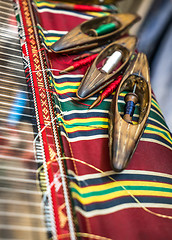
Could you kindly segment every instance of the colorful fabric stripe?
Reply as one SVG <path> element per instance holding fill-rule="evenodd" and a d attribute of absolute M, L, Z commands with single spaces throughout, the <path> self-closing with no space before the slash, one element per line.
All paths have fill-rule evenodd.
<path fill-rule="evenodd" d="M 38 19 L 41 19 L 41 15 L 44 13 L 51 14 L 58 14 L 59 16 L 62 15 L 66 16 L 66 18 L 70 16 L 75 17 L 80 19 L 88 20 L 95 16 L 99 17 L 105 15 L 109 14 L 108 13 L 100 12 L 90 12 L 86 13 L 82 12 L 83 13 L 73 11 L 63 10 L 57 8 L 55 3 L 51 2 L 43 1 L 34 1 L 34 3 L 33 4 L 38 14 L 39 13 L 40 14 L 40 18 Z M 58 27 L 60 28 L 56 30 L 52 29 L 46 29 L 46 30 L 41 27 L 41 23 L 40 25 L 39 22 L 37 26 L 39 30 L 38 31 L 40 37 L 46 48 L 47 49 L 54 43 L 60 39 L 60 37 L 61 37 L 69 31 L 64 31 L 64 29 L 61 29 L 61 26 Z M 69 19 L 68 24 L 68 28 L 72 28 L 71 29 L 75 26 L 75 22 L 74 25 L 70 27 L 69 25 L 70 24 L 76 21 L 74 21 Z"/>
<path fill-rule="evenodd" d="M 58 4 L 52 2 L 42 1 L 34 1 L 35 4 L 37 8 L 37 11 L 45 10 L 46 11 L 50 11 L 50 13 L 53 9 L 56 13 L 57 12 L 62 9 L 58 9 Z M 109 13 L 101 12 L 95 12 L 91 11 L 85 12 L 80 12 L 73 10 L 74 11 L 69 10 L 65 10 L 69 15 L 75 13 L 82 18 L 82 16 L 86 16 L 85 17 L 89 15 L 96 16 L 98 17 L 103 15 L 107 15 Z M 110 5 L 109 8 L 111 8 Z M 107 6 L 108 8 L 108 5 Z M 89 17 L 88 18 L 89 20 Z"/>
<path fill-rule="evenodd" d="M 74 174 L 74 172 L 70 171 L 71 182 L 70 186 L 77 210 L 83 215 L 88 217 L 92 217 L 97 215 L 101 215 L 107 213 L 111 213 L 127 208 L 136 207 L 136 202 L 133 196 L 137 198 L 141 205 L 146 206 L 150 206 L 156 203 L 153 207 L 161 207 L 172 208 L 170 204 L 172 203 L 172 190 L 171 186 L 172 180 L 172 175 L 164 174 L 160 174 L 155 172 L 143 171 L 139 171 L 125 170 L 121 175 L 110 172 L 102 174 L 95 174 L 87 175 L 79 177 Z M 106 175 L 103 178 L 102 175 Z"/>
<path fill-rule="evenodd" d="M 108 137 L 108 122 L 109 116 L 107 113 L 110 107 L 110 102 L 104 101 L 96 108 L 92 110 L 88 110 L 88 107 L 85 107 L 77 102 L 74 105 L 72 101 L 73 96 L 75 99 L 75 93 L 80 83 L 80 77 L 76 78 L 69 78 L 71 77 L 66 78 L 60 77 L 62 78 L 54 78 L 54 86 L 55 90 L 59 97 L 59 99 L 63 99 L 68 98 L 69 100 L 60 103 L 62 112 L 66 112 L 66 110 L 70 111 L 75 109 L 75 116 L 70 114 L 66 122 L 66 118 L 62 121 L 64 126 L 63 131 L 65 130 L 64 134 L 66 135 L 74 141 L 76 136 L 76 129 L 78 132 L 78 137 L 82 136 L 83 130 L 88 132 L 87 136 L 94 138 L 94 134 L 96 138 L 99 131 L 100 137 L 104 136 L 104 137 Z M 141 141 L 149 141 L 156 140 L 157 144 L 162 144 L 171 149 L 172 138 L 167 127 L 158 105 L 154 98 L 152 96 L 152 105 L 148 121 L 143 135 Z M 124 92 L 119 99 L 119 110 L 123 115 L 124 109 Z M 139 111 L 139 107 L 136 107 L 134 118 L 134 121 L 136 121 L 138 117 Z M 91 103 L 90 99 L 83 103 L 90 105 Z M 105 115 L 103 118 L 100 118 L 100 113 Z M 89 117 L 88 121 L 85 119 L 92 114 L 92 118 Z M 99 127 L 102 130 L 97 131 Z M 68 124 L 70 120 L 70 128 Z M 84 134 L 84 141 L 85 139 L 85 132 Z M 97 112 L 97 110 L 98 109 L 101 111 Z"/>
<path fill-rule="evenodd" d="M 169 227 L 171 223 L 172 204 L 172 171 L 170 166 L 172 154 L 171 153 L 172 139 L 160 109 L 153 95 L 151 109 L 145 130 L 134 154 L 128 165 L 126 170 L 118 174 L 111 170 L 108 145 L 109 143 L 108 131 L 109 125 L 109 111 L 112 98 L 114 94 L 103 100 L 101 104 L 90 110 L 88 108 L 93 102 L 97 98 L 98 94 L 84 101 L 79 101 L 76 97 L 76 92 L 82 78 L 88 67 L 87 66 L 64 75 L 59 75 L 59 71 L 64 69 L 72 64 L 75 55 L 57 55 L 49 51 L 47 54 L 50 63 L 48 67 L 50 71 L 49 83 L 51 87 L 52 99 L 56 116 L 56 123 L 59 133 L 59 138 L 61 142 L 63 155 L 62 160 L 64 160 L 68 171 L 68 176 L 62 176 L 69 181 L 69 186 L 72 198 L 72 202 L 78 223 L 77 227 L 81 233 L 86 233 L 91 238 L 92 234 L 98 236 L 94 239 L 101 239 L 100 236 L 104 236 L 107 239 L 116 239 L 120 240 L 129 239 L 137 240 L 152 239 L 160 239 L 169 238 L 170 233 L 159 228 L 149 229 L 149 226 L 160 226 Z M 95 14 L 53 9 L 53 5 L 40 1 L 35 3 L 39 22 L 39 32 L 42 43 L 48 49 L 50 45 L 60 38 L 63 34 L 87 19 L 91 18 Z M 122 115 L 124 111 L 124 92 L 119 96 L 119 110 Z M 139 106 L 137 104 L 133 122 L 137 122 L 139 115 Z M 157 215 L 161 212 L 162 216 Z M 139 221 L 143 222 L 142 226 Z"/>

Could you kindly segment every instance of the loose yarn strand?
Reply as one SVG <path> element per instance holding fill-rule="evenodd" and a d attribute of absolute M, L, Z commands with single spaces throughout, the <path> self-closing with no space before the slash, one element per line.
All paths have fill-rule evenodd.
<path fill-rule="evenodd" d="M 122 187 L 128 194 L 130 196 L 137 202 L 135 203 L 138 203 L 141 208 L 147 212 L 158 217 L 165 218 L 172 220 L 172 216 L 167 215 L 154 212 L 150 210 L 146 207 L 143 205 L 142 204 L 131 192 L 122 185 L 120 183 L 120 187 Z M 62 158 L 57 158 L 57 160 L 70 160 L 78 162 L 89 167 L 106 176 L 111 180 L 114 182 L 119 182 L 117 181 L 113 178 L 109 176 L 108 176 L 100 169 L 96 167 L 91 164 L 89 164 L 79 159 L 67 157 L 60 157 Z"/>
<path fill-rule="evenodd" d="M 108 238 L 93 234 L 86 233 L 82 232 L 75 232 L 76 236 L 79 237 L 83 237 L 95 240 L 113 240 L 110 238 Z M 65 233 L 67 234 L 62 234 L 58 235 L 58 239 L 63 239 L 68 238 L 70 237 L 70 233 Z"/>

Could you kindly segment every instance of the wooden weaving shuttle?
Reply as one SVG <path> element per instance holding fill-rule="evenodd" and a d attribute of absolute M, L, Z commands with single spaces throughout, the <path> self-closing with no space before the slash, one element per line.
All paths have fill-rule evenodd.
<path fill-rule="evenodd" d="M 56 53 L 68 53 L 82 51 L 97 47 L 105 43 L 109 40 L 110 41 L 113 39 L 120 37 L 123 33 L 136 22 L 141 19 L 138 15 L 134 14 L 124 13 L 126 14 L 116 13 L 118 14 L 113 14 L 106 16 L 93 18 L 93 19 L 86 21 L 79 25 L 74 28 L 65 35 L 62 37 L 50 47 L 51 50 Z M 98 36 L 93 36 L 89 35 L 90 28 L 91 29 L 96 29 L 103 24 L 107 24 L 109 23 L 114 23 L 116 26 L 115 30 L 112 31 L 108 33 Z"/>
<path fill-rule="evenodd" d="M 126 166 L 128 162 L 131 158 L 136 148 L 142 134 L 144 130 L 147 119 L 150 111 L 151 103 L 151 89 L 149 71 L 148 63 L 146 55 L 142 53 L 139 53 L 128 67 L 112 101 L 110 113 L 109 143 L 110 157 L 111 165 L 114 170 L 119 172 L 123 170 Z M 126 94 L 125 98 L 129 96 L 137 100 L 135 103 L 138 101 L 140 105 L 139 116 L 137 123 L 133 124 L 131 119 L 132 115 L 125 113 L 123 117 L 119 112 L 118 107 L 118 100 L 119 94 L 124 91 L 128 91 L 130 94 Z M 126 120 L 123 119 L 126 117 Z"/>
<path fill-rule="evenodd" d="M 122 73 L 126 68 L 127 67 L 132 54 L 135 48 L 137 40 L 135 36 L 128 36 L 120 39 L 114 42 L 109 45 L 104 49 L 103 49 L 94 61 L 90 68 L 88 68 L 88 69 L 82 80 L 76 93 L 77 97 L 82 100 L 86 99 L 91 96 L 105 87 L 113 81 L 114 81 L 114 77 L 116 77 Z M 122 55 L 121 65 L 116 69 L 110 73 L 106 73 L 101 70 L 103 68 L 98 68 L 98 66 L 106 57 L 111 56 L 113 53 L 121 51 Z"/>

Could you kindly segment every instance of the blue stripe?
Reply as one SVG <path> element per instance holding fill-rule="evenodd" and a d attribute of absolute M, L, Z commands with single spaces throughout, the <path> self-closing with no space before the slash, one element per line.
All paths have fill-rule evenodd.
<path fill-rule="evenodd" d="M 71 10 L 61 9 L 60 9 L 57 7 L 42 6 L 37 6 L 37 8 L 41 10 L 42 9 L 57 10 L 58 12 L 58 14 L 63 14 L 59 12 L 61 11 L 62 12 L 66 11 L 64 12 L 69 13 L 69 17 L 71 12 L 73 13 L 75 13 L 79 16 L 76 16 L 76 17 L 80 18 L 80 16 L 87 16 L 94 17 L 94 16 L 89 14 L 77 11 L 72 10 L 72 12 Z"/>
<path fill-rule="evenodd" d="M 69 138 L 73 139 L 71 138 L 82 137 L 80 138 L 84 137 L 95 136 L 101 135 L 105 135 L 106 134 L 107 136 L 107 129 L 95 129 L 93 130 L 89 129 L 89 125 L 88 128 L 88 130 L 82 131 L 78 131 L 70 133 L 66 133 L 67 132 L 64 130 L 63 126 L 60 125 L 61 130 L 60 128 L 60 130 L 65 133 Z"/>
<path fill-rule="evenodd" d="M 67 115 L 64 116 L 64 120 L 80 119 L 95 118 L 109 118 L 109 114 L 108 113 L 94 112 L 82 112 L 80 113 L 74 113 Z M 98 119 L 95 121 L 99 121 Z M 78 124 L 79 126 L 79 123 Z M 90 124 L 91 126 L 91 123 Z"/>
<path fill-rule="evenodd" d="M 123 196 L 125 197 L 121 197 L 113 199 L 108 201 L 102 202 L 98 202 L 86 205 L 82 205 L 77 199 L 73 199 L 74 201 L 75 206 L 77 206 L 81 208 L 83 210 L 87 212 L 93 211 L 96 210 L 101 210 L 110 208 L 124 204 L 135 203 L 137 202 L 131 197 L 129 196 Z M 140 202 L 144 204 L 145 203 L 151 203 L 168 204 L 172 204 L 172 198 L 164 197 L 139 196 L 136 196 L 136 197 L 139 201 Z"/>
<path fill-rule="evenodd" d="M 112 182 L 113 181 L 108 177 L 111 177 L 112 178 L 116 181 L 147 181 L 165 183 L 172 184 L 172 178 L 165 177 L 161 176 L 152 175 L 140 174 L 129 174 L 125 173 L 127 174 L 115 174 L 107 176 L 103 176 L 105 177 L 91 179 L 83 180 L 78 181 L 77 179 L 73 178 L 73 175 L 68 175 L 70 176 L 74 179 L 71 180 L 81 187 L 92 186 L 100 185 L 105 184 Z"/>
<path fill-rule="evenodd" d="M 56 83 L 59 83 L 72 82 L 70 83 L 75 82 L 80 82 L 82 78 L 83 77 L 76 77 L 78 76 L 74 77 L 65 77 L 67 76 L 59 78 L 54 78 L 54 79 Z"/>
<path fill-rule="evenodd" d="M 141 138 L 150 139 L 154 139 L 165 144 L 171 148 L 172 148 L 172 143 L 171 143 L 167 141 L 162 137 L 161 136 L 156 134 L 157 133 L 159 132 L 155 132 L 155 134 L 146 133 L 143 134 Z"/>

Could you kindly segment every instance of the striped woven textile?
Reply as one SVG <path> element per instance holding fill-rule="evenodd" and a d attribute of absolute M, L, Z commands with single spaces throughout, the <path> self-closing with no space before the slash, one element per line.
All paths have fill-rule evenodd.
<path fill-rule="evenodd" d="M 146 239 L 171 239 L 172 215 L 172 166 L 171 162 L 172 158 L 172 137 L 166 124 L 163 115 L 153 94 L 152 95 L 152 104 L 150 113 L 145 130 L 141 138 L 137 148 L 126 170 L 118 174 L 112 171 L 110 166 L 108 146 L 109 142 L 108 134 L 109 122 L 109 112 L 112 96 L 108 97 L 98 106 L 90 110 L 88 108 L 98 96 L 96 95 L 82 102 L 76 99 L 76 91 L 85 72 L 88 66 L 79 69 L 67 74 L 59 75 L 59 71 L 73 64 L 72 59 L 77 55 L 60 55 L 47 51 L 48 65 L 50 69 L 49 74 L 49 81 L 51 85 L 52 97 L 58 125 L 61 142 L 61 146 L 68 171 L 67 180 L 68 178 L 72 199 L 72 203 L 76 218 L 76 230 L 81 239 L 116 239 L 120 240 L 129 239 L 135 240 Z M 58 10 L 55 6 L 55 2 L 35 1 L 33 3 L 37 18 L 39 36 L 42 42 L 42 46 L 49 50 L 49 46 L 59 39 L 70 30 L 82 22 L 96 16 L 100 16 L 107 13 L 80 12 L 64 10 Z M 121 93 L 119 107 L 122 113 L 124 105 L 123 95 Z M 136 108 L 134 119 L 138 117 L 138 112 Z"/>

